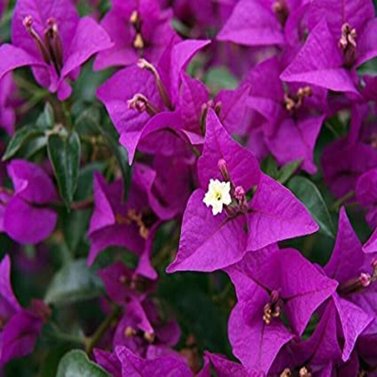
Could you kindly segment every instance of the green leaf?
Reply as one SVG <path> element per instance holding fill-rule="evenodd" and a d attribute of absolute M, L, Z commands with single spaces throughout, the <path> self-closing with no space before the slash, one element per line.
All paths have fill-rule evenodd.
<path fill-rule="evenodd" d="M 277 179 L 280 183 L 284 184 L 289 180 L 299 167 L 301 165 L 302 161 L 303 160 L 297 160 L 286 164 L 280 168 Z"/>
<path fill-rule="evenodd" d="M 183 23 L 183 22 L 176 18 L 173 18 L 172 21 L 172 25 L 175 30 L 181 35 L 189 38 L 191 29 Z"/>
<path fill-rule="evenodd" d="M 128 164 L 128 158 L 126 150 L 122 147 L 119 145 L 115 144 L 113 145 L 115 157 L 117 161 L 121 171 L 123 182 L 123 187 L 125 188 L 124 193 L 124 195 L 127 195 L 129 185 L 131 180 L 130 178 L 131 172 L 131 168 Z"/>
<path fill-rule="evenodd" d="M 35 138 L 34 138 L 21 148 L 19 152 L 25 159 L 32 159 L 35 155 L 43 150 L 44 150 L 47 145 L 47 143 L 48 137 L 44 134 L 43 136 L 39 136 Z"/>
<path fill-rule="evenodd" d="M 44 110 L 39 116 L 36 122 L 36 126 L 39 128 L 44 129 L 50 129 L 54 127 L 55 123 L 55 119 L 53 109 L 50 103 L 47 102 L 44 108 Z"/>
<path fill-rule="evenodd" d="M 100 366 L 89 360 L 85 352 L 81 350 L 72 350 L 66 354 L 60 361 L 56 377 L 110 377 Z"/>
<path fill-rule="evenodd" d="M 102 292 L 102 284 L 100 280 L 94 272 L 88 268 L 84 259 L 80 259 L 68 263 L 59 270 L 52 279 L 45 296 L 45 302 L 51 304 L 65 304 L 94 298 L 99 296 Z"/>
<path fill-rule="evenodd" d="M 89 220 L 92 212 L 88 209 L 84 210 L 80 210 L 66 212 L 63 214 L 61 216 L 62 229 L 66 243 L 71 253 L 75 253 L 79 246 L 81 241 L 83 240 L 89 225 Z"/>
<path fill-rule="evenodd" d="M 120 145 L 117 139 L 118 136 L 111 124 L 107 123 L 100 124 L 100 115 L 98 109 L 92 107 L 91 111 L 85 111 L 77 118 L 76 123 L 76 128 L 84 132 L 88 132 L 88 128 L 94 130 L 102 135 L 113 152 L 118 164 L 121 171 L 124 187 L 126 188 L 125 193 L 126 195 L 128 184 L 129 186 L 131 169 L 128 163 L 128 158 L 126 150 Z"/>
<path fill-rule="evenodd" d="M 48 154 L 57 180 L 60 193 L 67 207 L 71 204 L 77 186 L 79 171 L 81 148 L 80 140 L 76 132 L 73 132 L 68 135 L 60 134 L 51 134 L 48 139 Z"/>
<path fill-rule="evenodd" d="M 17 131 L 12 138 L 8 144 L 5 152 L 2 158 L 3 162 L 14 156 L 26 142 L 32 139 L 43 135 L 44 131 L 36 127 L 31 126 L 27 125 Z"/>
<path fill-rule="evenodd" d="M 320 227 L 320 232 L 335 239 L 335 232 L 334 227 L 329 211 L 325 202 L 320 192 L 313 182 L 306 178 L 300 176 L 296 176 L 291 179 L 287 185 L 290 190 L 302 201 L 319 225 Z"/>
<path fill-rule="evenodd" d="M 183 338 L 192 334 L 196 337 L 200 349 L 220 352 L 224 354 L 229 353 L 229 344 L 227 340 L 227 320 L 229 316 L 229 306 L 224 307 L 215 304 L 212 299 L 212 295 L 209 289 L 211 285 L 209 280 L 211 279 L 208 275 L 198 274 L 187 272 L 168 275 L 162 272 L 163 275 L 159 285 L 158 292 L 160 298 L 164 299 L 175 312 L 183 333 Z M 220 275 L 216 273 L 216 277 L 212 276 L 218 283 L 220 280 Z M 226 275 L 222 274 L 222 278 L 227 279 Z"/>
<path fill-rule="evenodd" d="M 80 110 L 75 123 L 75 128 L 79 134 L 93 134 L 94 130 L 98 135 L 100 124 L 100 112 L 98 108 L 94 106 L 91 106 Z"/>
<path fill-rule="evenodd" d="M 86 199 L 93 194 L 93 177 L 95 172 L 99 172 L 103 173 L 106 167 L 106 163 L 102 161 L 101 162 L 95 161 L 97 162 L 90 163 L 83 167 L 80 171 L 78 182 L 78 186 L 74 197 L 75 201 L 80 201 Z"/>
<path fill-rule="evenodd" d="M 268 175 L 283 184 L 287 182 L 292 176 L 301 164 L 302 162 L 301 160 L 297 160 L 286 164 L 279 168 L 278 163 L 272 155 L 268 155 L 262 162 L 261 169 Z"/>
<path fill-rule="evenodd" d="M 359 74 L 366 75 L 376 75 L 377 71 L 377 59 L 373 59 L 369 60 L 360 66 L 358 67 L 357 71 Z"/>
<path fill-rule="evenodd" d="M 217 68 L 210 69 L 208 73 L 205 78 L 205 82 L 211 90 L 212 93 L 216 93 L 222 89 L 235 89 L 238 84 L 236 77 L 225 67 L 215 67 Z"/>
<path fill-rule="evenodd" d="M 45 357 L 44 356 L 43 362 L 40 363 L 40 367 L 38 377 L 47 377 L 56 376 L 58 365 L 61 359 L 70 349 L 69 344 L 60 343 L 56 344 L 56 339 L 55 344 L 49 345 L 48 350 Z"/>
<path fill-rule="evenodd" d="M 73 94 L 73 102 L 81 102 L 87 104 L 95 101 L 96 97 L 96 91 L 99 86 L 108 78 L 109 78 L 113 71 L 111 70 L 94 71 L 91 62 L 84 65 L 77 80 L 73 83 L 74 87 Z M 82 3 L 86 4 L 89 2 L 86 0 L 82 0 Z M 98 4 L 96 8 L 98 11 Z"/>
<path fill-rule="evenodd" d="M 87 251 L 85 245 L 81 242 L 85 240 L 85 236 L 88 226 L 91 213 L 91 209 L 81 208 L 78 210 L 73 210 L 68 212 L 64 210 L 61 212 L 60 217 L 65 241 L 72 254 L 79 250 L 81 255 Z M 105 162 L 95 162 L 87 165 L 82 168 L 79 175 L 77 189 L 74 196 L 74 203 L 90 200 L 90 198 L 93 193 L 93 177 L 95 171 L 103 172 L 106 166 Z"/>
<path fill-rule="evenodd" d="M 275 179 L 277 179 L 279 172 L 278 166 L 276 161 L 273 157 L 272 155 L 269 155 L 262 161 L 261 166 L 262 171 L 271 177 Z"/>

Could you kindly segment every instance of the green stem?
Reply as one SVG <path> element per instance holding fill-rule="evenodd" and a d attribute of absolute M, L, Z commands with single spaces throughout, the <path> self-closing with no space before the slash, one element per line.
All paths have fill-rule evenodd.
<path fill-rule="evenodd" d="M 313 250 L 314 245 L 317 238 L 316 234 L 312 234 L 312 235 L 307 236 L 304 241 L 302 247 L 302 253 L 305 257 L 309 258 Z"/>
<path fill-rule="evenodd" d="M 20 107 L 20 113 L 23 114 L 27 113 L 29 111 L 35 106 L 43 99 L 46 97 L 47 93 L 44 91 L 38 91 L 40 92 L 36 92 L 32 98 Z"/>
<path fill-rule="evenodd" d="M 29 81 L 25 79 L 21 76 L 18 75 L 13 77 L 18 87 L 27 91 L 33 94 L 37 93 L 42 91 L 47 93 L 47 91 L 34 84 L 34 83 Z"/>
<path fill-rule="evenodd" d="M 70 209 L 75 210 L 83 210 L 91 208 L 94 204 L 94 199 L 93 197 L 89 197 L 89 198 L 79 201 L 72 202 L 70 206 Z M 58 202 L 58 201 L 51 204 L 52 207 L 57 209 L 62 208 L 66 208 L 66 205 L 62 202 Z M 40 207 L 44 208 L 47 206 L 41 206 Z"/>
<path fill-rule="evenodd" d="M 82 210 L 87 209 L 92 207 L 94 203 L 94 201 L 93 197 L 90 197 L 84 200 L 71 203 L 71 209 L 74 210 Z"/>
<path fill-rule="evenodd" d="M 83 346 L 85 345 L 85 339 L 82 337 L 77 336 L 72 334 L 64 333 L 59 327 L 56 323 L 52 322 L 50 324 L 52 329 L 53 329 L 52 335 L 56 338 L 61 340 L 64 341 L 77 344 Z"/>
<path fill-rule="evenodd" d="M 226 300 L 231 293 L 232 293 L 232 289 L 233 287 L 231 283 L 229 281 L 228 284 L 226 286 L 223 290 L 223 291 L 217 294 L 212 296 L 212 301 L 216 303 L 220 303 Z"/>
<path fill-rule="evenodd" d="M 355 196 L 355 192 L 352 190 L 348 192 L 343 196 L 336 201 L 334 203 L 331 208 L 332 211 L 338 211 L 340 207 Z"/>
<path fill-rule="evenodd" d="M 68 108 L 67 102 L 61 102 L 61 106 L 64 117 L 65 118 L 65 122 L 67 129 L 71 130 L 73 129 L 73 125 L 72 121 L 71 114 Z"/>
<path fill-rule="evenodd" d="M 177 248 L 178 241 L 179 239 L 180 233 L 178 228 L 174 227 L 169 233 L 168 238 L 170 242 L 159 250 L 152 259 L 152 265 L 157 267 L 158 268 L 164 265 L 167 259 L 168 260 L 170 261 L 172 254 Z"/>
<path fill-rule="evenodd" d="M 329 122 L 327 122 L 329 121 L 325 122 L 325 127 L 327 127 L 333 134 L 336 138 L 339 138 L 340 137 L 339 133 L 335 130 L 334 126 Z"/>
<path fill-rule="evenodd" d="M 86 338 L 85 345 L 85 349 L 88 355 L 89 354 L 91 353 L 93 349 L 113 323 L 118 318 L 121 313 L 121 308 L 118 306 L 114 306 L 113 310 L 112 311 L 105 319 L 100 325 L 92 336 L 88 338 Z"/>
<path fill-rule="evenodd" d="M 6 13 L 5 13 L 1 19 L 0 24 L 0 26 L 4 25 L 9 22 L 12 18 L 13 14 L 13 9 L 7 9 Z"/>
<path fill-rule="evenodd" d="M 68 264 L 73 261 L 74 258 L 73 257 L 70 251 L 65 242 L 62 242 L 61 245 L 61 254 L 63 267 L 64 266 Z"/>

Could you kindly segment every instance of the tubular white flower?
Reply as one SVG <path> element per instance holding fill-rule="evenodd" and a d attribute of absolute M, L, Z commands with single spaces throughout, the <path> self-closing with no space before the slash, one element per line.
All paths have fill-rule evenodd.
<path fill-rule="evenodd" d="M 231 187 L 229 182 L 223 182 L 216 179 L 210 179 L 208 190 L 205 195 L 203 201 L 207 207 L 212 207 L 212 212 L 214 216 L 222 212 L 224 205 L 229 205 L 232 201 L 230 193 Z"/>

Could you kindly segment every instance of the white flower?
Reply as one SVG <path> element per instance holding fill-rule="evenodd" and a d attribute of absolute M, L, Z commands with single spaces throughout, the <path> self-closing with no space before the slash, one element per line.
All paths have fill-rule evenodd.
<path fill-rule="evenodd" d="M 208 190 L 205 195 L 203 201 L 207 207 L 212 207 L 212 212 L 214 216 L 222 212 L 223 208 L 223 205 L 227 205 L 231 204 L 232 199 L 230 195 L 231 185 L 230 187 L 230 182 L 222 182 L 216 179 L 210 179 Z"/>

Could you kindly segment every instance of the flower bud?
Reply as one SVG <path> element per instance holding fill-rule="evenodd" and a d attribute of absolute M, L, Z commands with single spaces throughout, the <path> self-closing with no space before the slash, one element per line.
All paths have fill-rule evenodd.
<path fill-rule="evenodd" d="M 246 193 L 245 192 L 244 188 L 241 186 L 237 186 L 234 191 L 234 196 L 238 201 L 243 202 L 245 198 Z"/>
<path fill-rule="evenodd" d="M 220 159 L 218 162 L 218 168 L 223 177 L 225 181 L 230 181 L 230 175 L 228 170 L 226 161 L 224 159 Z"/>

